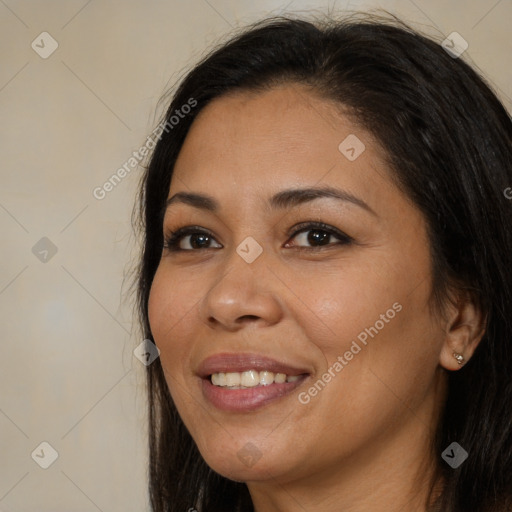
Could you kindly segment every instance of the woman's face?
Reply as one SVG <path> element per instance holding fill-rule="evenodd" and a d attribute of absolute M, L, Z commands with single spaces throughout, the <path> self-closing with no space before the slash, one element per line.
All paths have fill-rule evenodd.
<path fill-rule="evenodd" d="M 195 226 L 194 233 L 181 236 L 173 247 L 165 247 L 151 289 L 149 304 L 150 323 L 172 398 L 206 462 L 217 472 L 233 480 L 287 482 L 315 475 L 325 479 L 383 457 L 391 467 L 395 461 L 414 460 L 426 449 L 438 404 L 438 368 L 443 332 L 427 307 L 431 292 L 430 256 L 425 223 L 420 213 L 393 183 L 374 137 L 339 113 L 332 104 L 297 85 L 287 85 L 264 92 L 241 92 L 215 100 L 201 112 L 191 128 L 175 165 L 163 227 L 166 238 L 183 226 Z"/>

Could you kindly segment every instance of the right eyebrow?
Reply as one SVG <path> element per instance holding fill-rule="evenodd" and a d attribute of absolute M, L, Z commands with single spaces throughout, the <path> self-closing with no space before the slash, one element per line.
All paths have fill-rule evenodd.
<path fill-rule="evenodd" d="M 178 192 L 171 197 L 167 199 L 165 207 L 166 209 L 173 204 L 179 203 L 186 204 L 193 207 L 210 211 L 215 212 L 219 209 L 218 202 L 212 197 L 196 193 Z"/>

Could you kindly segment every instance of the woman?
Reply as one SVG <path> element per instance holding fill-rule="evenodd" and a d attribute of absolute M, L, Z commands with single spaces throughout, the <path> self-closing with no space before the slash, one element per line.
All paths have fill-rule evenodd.
<path fill-rule="evenodd" d="M 257 24 L 211 53 L 185 77 L 172 99 L 143 182 L 140 208 L 145 240 L 139 280 L 139 308 L 145 335 L 160 349 L 160 358 L 148 367 L 151 501 L 154 511 L 416 511 L 487 512 L 512 510 L 512 384 L 510 380 L 512 325 L 512 203 L 504 193 L 512 184 L 511 120 L 486 83 L 469 66 L 436 43 L 396 20 L 356 18 L 316 24 L 301 20 L 273 19 Z"/>

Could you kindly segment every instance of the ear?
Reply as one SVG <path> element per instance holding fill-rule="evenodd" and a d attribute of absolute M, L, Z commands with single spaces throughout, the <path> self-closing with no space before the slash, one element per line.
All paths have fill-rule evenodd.
<path fill-rule="evenodd" d="M 453 371 L 459 370 L 469 361 L 481 340 L 485 332 L 486 322 L 486 318 L 482 313 L 471 296 L 468 293 L 459 295 L 455 302 L 451 302 L 447 309 L 444 322 L 445 338 L 440 355 L 440 362 L 441 366 L 448 370 Z"/>

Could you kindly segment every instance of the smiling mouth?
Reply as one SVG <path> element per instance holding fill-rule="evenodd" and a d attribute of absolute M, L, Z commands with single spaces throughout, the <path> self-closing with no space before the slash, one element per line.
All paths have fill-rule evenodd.
<path fill-rule="evenodd" d="M 230 389 L 246 389 L 267 386 L 274 384 L 282 384 L 286 382 L 291 383 L 299 380 L 306 374 L 294 375 L 288 375 L 284 373 L 275 373 L 271 371 L 259 371 L 254 369 L 241 372 L 223 372 L 215 373 L 209 376 L 210 381 L 213 386 Z"/>
<path fill-rule="evenodd" d="M 294 395 L 295 390 L 309 378 L 310 374 L 303 374 L 288 376 L 282 373 L 274 374 L 270 383 L 270 376 L 271 372 L 250 370 L 242 372 L 233 372 L 212 374 L 201 379 L 203 397 L 216 408 L 231 413 L 247 413 L 259 410 L 265 406 L 276 404 L 289 397 Z M 218 378 L 222 384 L 213 384 L 212 379 L 219 383 Z M 250 374 L 242 381 L 244 374 Z M 243 382 L 252 384 L 246 387 Z M 259 374 L 263 374 L 263 383 Z"/>
<path fill-rule="evenodd" d="M 277 360 L 260 354 L 250 353 L 219 353 L 204 359 L 195 372 L 198 377 L 203 396 L 207 403 L 222 411 L 243 413 L 258 410 L 267 405 L 278 403 L 288 397 L 311 376 L 310 367 Z"/>

